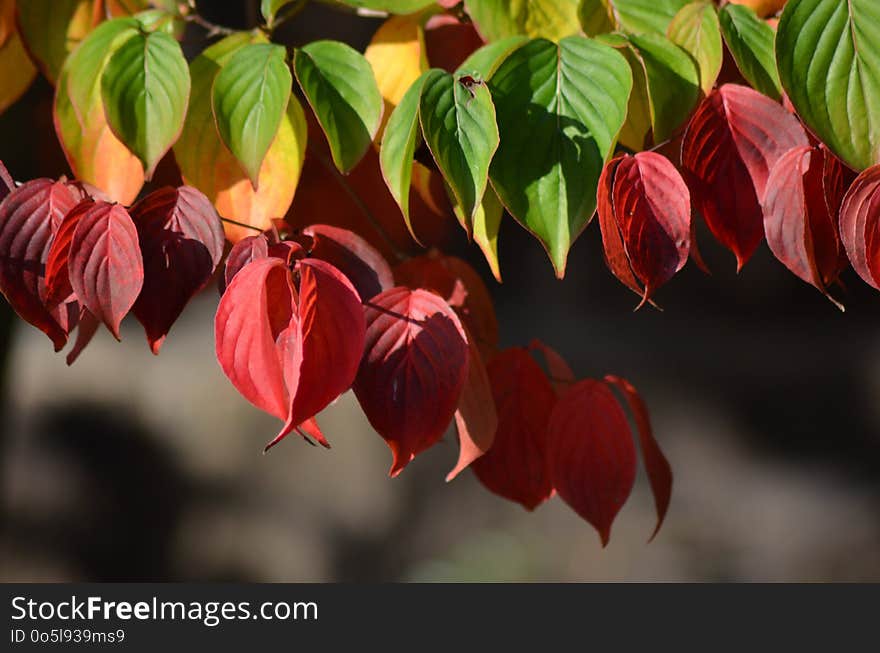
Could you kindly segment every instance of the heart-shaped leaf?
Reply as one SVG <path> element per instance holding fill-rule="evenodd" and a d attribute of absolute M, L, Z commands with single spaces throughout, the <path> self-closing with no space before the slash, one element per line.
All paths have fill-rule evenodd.
<path fill-rule="evenodd" d="M 666 32 L 669 39 L 689 53 L 697 64 L 700 80 L 700 87 L 706 95 L 711 91 L 720 72 L 723 59 L 723 47 L 718 16 L 713 5 L 705 0 L 698 0 L 682 7 L 669 24 Z"/>
<path fill-rule="evenodd" d="M 35 326 L 48 335 L 58 352 L 66 344 L 68 331 L 65 316 L 60 313 L 66 309 L 50 311 L 46 304 L 45 266 L 54 232 L 58 229 L 65 215 L 79 203 L 83 196 L 78 190 L 65 183 L 46 179 L 34 179 L 13 190 L 0 204 L 0 290 L 11 306 L 22 319 Z"/>
<path fill-rule="evenodd" d="M 748 261 L 763 237 L 763 217 L 759 201 L 763 196 L 770 171 L 780 157 L 792 148 L 809 144 L 805 132 L 795 117 L 773 100 L 747 87 L 728 84 L 715 91 L 701 103 L 688 125 L 682 144 L 682 164 L 694 204 L 717 239 L 736 255 L 738 270 Z"/>
<path fill-rule="evenodd" d="M 835 157 L 823 147 L 802 146 L 794 148 L 780 158 L 771 171 L 762 203 L 765 231 L 769 247 L 775 256 L 798 277 L 816 287 L 841 309 L 841 305 L 831 298 L 827 291 L 829 285 L 835 282 L 846 265 L 846 256 L 838 231 L 838 213 L 845 191 L 842 166 Z"/>
<path fill-rule="evenodd" d="M 534 40 L 516 50 L 504 61 L 490 80 L 501 140 L 490 170 L 492 184 L 507 210 L 542 242 L 559 277 L 564 276 L 568 250 L 588 222 L 595 209 L 596 188 L 603 165 L 610 154 L 626 115 L 627 102 L 632 85 L 632 76 L 626 60 L 612 48 L 578 36 L 563 39 L 558 44 L 545 40 Z"/>
<path fill-rule="evenodd" d="M 779 76 L 783 87 L 802 120 L 824 143 L 848 165 L 858 171 L 880 162 L 880 4 L 873 0 L 789 0 L 779 22 L 776 40 L 776 54 Z"/>
<path fill-rule="evenodd" d="M 120 205 L 99 201 L 80 217 L 71 242 L 68 263 L 69 276 L 72 289 L 81 303 L 119 339 L 119 327 L 122 320 L 132 307 L 142 288 L 144 277 L 143 262 L 139 246 L 137 230 L 128 212 Z"/>
<path fill-rule="evenodd" d="M 177 140 L 183 126 L 190 92 L 190 73 L 179 44 L 165 32 L 138 32 L 119 46 L 108 60 L 101 76 L 101 91 L 107 122 L 114 133 L 142 162 L 146 178 L 150 179 L 159 161 Z"/>
<path fill-rule="evenodd" d="M 515 35 L 523 35 L 535 38 L 543 38 L 555 40 L 575 34 L 579 31 L 578 17 L 577 13 L 579 0 L 534 0 L 509 2 L 509 0 L 465 0 L 465 8 L 484 40 L 491 42 Z"/>
<path fill-rule="evenodd" d="M 850 261 L 856 271 L 866 283 L 880 290 L 880 165 L 875 165 L 862 172 L 853 183 L 847 192 L 840 209 L 840 234 Z"/>
<path fill-rule="evenodd" d="M 635 480 L 637 459 L 631 432 L 625 414 L 614 395 L 606 384 L 589 378 L 577 383 L 560 398 L 553 410 L 548 427 L 547 463 L 552 484 L 559 496 L 581 516 L 598 530 L 603 547 L 607 545 L 613 521 L 630 494 Z"/>
<path fill-rule="evenodd" d="M 306 150 L 307 133 L 305 117 L 300 102 L 291 96 L 277 133 L 264 158 L 256 190 L 236 159 L 222 142 L 213 117 L 211 93 L 215 78 L 220 70 L 238 50 L 248 44 L 266 42 L 262 35 L 242 32 L 227 37 L 208 47 L 191 62 L 192 92 L 183 132 L 174 147 L 174 154 L 186 183 L 199 189 L 210 199 L 221 216 L 255 228 L 247 229 L 228 222 L 223 224 L 227 237 L 233 243 L 271 226 L 272 219 L 283 216 L 291 205 L 301 172 Z"/>
<path fill-rule="evenodd" d="M 488 181 L 489 165 L 500 141 L 492 98 L 485 83 L 467 76 L 456 76 L 437 70 L 430 72 L 425 79 L 419 99 L 419 114 L 423 137 L 434 159 L 453 192 L 465 218 L 467 232 L 471 235 L 473 218 L 482 200 Z"/>
<path fill-rule="evenodd" d="M 725 41 L 742 75 L 754 88 L 778 101 L 781 97 L 781 88 L 774 53 L 774 43 L 775 35 L 773 29 L 749 8 L 741 5 L 728 4 L 720 11 L 720 22 Z"/>
<path fill-rule="evenodd" d="M 533 510 L 552 495 L 553 488 L 547 468 L 548 426 L 551 413 L 556 402 L 556 395 L 546 375 L 525 348 L 512 348 L 502 352 L 490 360 L 487 368 L 498 415 L 498 424 L 493 445 L 485 454 L 472 463 L 471 467 L 482 484 L 494 493 L 521 504 L 528 510 Z"/>
<path fill-rule="evenodd" d="M 131 215 L 137 228 L 144 264 L 144 285 L 133 307 L 133 313 L 143 326 L 152 351 L 157 354 L 168 332 L 192 297 L 206 285 L 223 255 L 225 241 L 219 217 L 207 197 L 193 187 L 185 186 L 178 188 L 166 187 L 153 192 L 132 208 Z"/>
<path fill-rule="evenodd" d="M 362 55 L 347 45 L 336 41 L 316 41 L 296 50 L 293 71 L 327 138 L 334 163 L 341 172 L 347 173 L 358 163 L 370 146 L 379 128 L 383 111 L 383 100 L 370 65 Z"/>
<path fill-rule="evenodd" d="M 579 9 L 580 22 L 586 35 L 594 35 L 617 31 L 635 34 L 650 32 L 665 33 L 668 26 L 678 12 L 687 4 L 689 0 L 582 0 Z"/>
<path fill-rule="evenodd" d="M 414 457 L 434 444 L 441 438 L 452 420 L 467 375 L 468 365 L 468 346 L 466 336 L 455 312 L 437 295 L 431 292 L 397 287 L 381 293 L 367 303 L 366 313 L 367 331 L 364 355 L 353 389 L 371 425 L 386 441 L 393 454 L 390 476 L 397 476 Z"/>
<path fill-rule="evenodd" d="M 268 149 L 276 137 L 290 97 L 292 77 L 285 60 L 286 54 L 284 47 L 266 43 L 255 43 L 246 45 L 235 51 L 216 76 L 212 92 L 212 106 L 218 132 L 223 141 L 242 166 L 254 188 L 258 188 L 259 174 Z"/>
<path fill-rule="evenodd" d="M 144 183 L 144 170 L 139 160 L 112 132 L 106 118 L 101 93 L 101 76 L 111 55 L 125 42 L 137 34 L 138 24 L 135 20 L 122 18 L 105 22 L 97 27 L 66 60 L 57 83 L 53 112 L 55 130 L 70 166 L 77 178 L 100 189 L 111 198 L 124 204 L 129 204 L 135 200 Z"/>
<path fill-rule="evenodd" d="M 303 234 L 312 238 L 312 242 L 308 256 L 328 262 L 345 275 L 355 287 L 363 301 L 369 300 L 381 292 L 394 286 L 394 280 L 392 271 L 384 257 L 365 240 L 350 230 L 326 225 L 311 225 L 303 230 Z"/>

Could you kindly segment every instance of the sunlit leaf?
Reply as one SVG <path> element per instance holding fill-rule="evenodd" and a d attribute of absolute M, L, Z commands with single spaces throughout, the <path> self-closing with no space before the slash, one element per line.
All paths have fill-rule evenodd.
<path fill-rule="evenodd" d="M 704 93 L 708 94 L 713 87 L 721 69 L 723 58 L 723 47 L 718 16 L 713 5 L 705 0 L 700 0 L 686 5 L 674 16 L 667 29 L 667 37 L 690 54 L 696 62 L 700 77 L 700 85 Z"/>
<path fill-rule="evenodd" d="M 667 27 L 679 10 L 687 4 L 689 0 L 581 0 L 579 11 L 580 21 L 586 35 L 595 35 L 617 30 L 633 34 L 648 32 L 666 33 Z"/>
<path fill-rule="evenodd" d="M 491 42 L 515 35 L 524 35 L 529 37 L 556 40 L 579 32 L 579 26 L 577 14 L 578 0 L 465 0 L 465 9 L 472 19 L 484 40 Z"/>
<path fill-rule="evenodd" d="M 756 89 L 777 100 L 781 100 L 781 88 L 774 55 L 774 31 L 767 23 L 757 17 L 754 12 L 746 7 L 738 5 L 727 5 L 720 11 L 720 22 L 725 41 L 743 77 Z"/>

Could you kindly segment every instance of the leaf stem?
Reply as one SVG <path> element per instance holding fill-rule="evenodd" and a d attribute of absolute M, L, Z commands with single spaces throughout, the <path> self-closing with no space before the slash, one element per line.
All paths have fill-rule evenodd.
<path fill-rule="evenodd" d="M 367 220 L 399 261 L 406 260 L 407 256 L 394 242 L 373 213 L 332 162 L 314 148 L 307 146 L 308 153 L 321 163 L 324 168 L 331 174 L 362 213 Z"/>
<path fill-rule="evenodd" d="M 190 22 L 200 26 L 207 31 L 207 36 L 210 37 L 218 35 L 228 35 L 235 34 L 238 30 L 213 23 L 200 15 L 196 6 L 195 0 L 188 0 L 188 6 L 192 12 L 182 17 L 185 22 Z"/>
<path fill-rule="evenodd" d="M 263 233 L 265 231 L 258 227 L 244 223 L 231 219 L 220 217 L 221 221 L 238 227 L 253 230 L 259 233 Z"/>

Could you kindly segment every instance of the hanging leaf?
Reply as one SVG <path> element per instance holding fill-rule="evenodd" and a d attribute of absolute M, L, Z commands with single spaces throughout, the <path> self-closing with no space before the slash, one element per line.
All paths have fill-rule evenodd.
<path fill-rule="evenodd" d="M 610 155 L 626 115 L 627 100 L 632 86 L 632 76 L 626 60 L 612 48 L 582 37 L 568 37 L 556 44 L 545 40 L 534 40 L 513 52 L 498 69 L 490 81 L 501 139 L 490 170 L 493 185 L 503 204 L 516 219 L 539 239 L 547 251 L 559 277 L 564 276 L 568 250 L 588 222 L 595 209 L 595 194 L 599 177 L 606 158 Z"/>
<path fill-rule="evenodd" d="M 823 147 L 800 146 L 791 150 L 780 158 L 774 166 L 768 179 L 766 192 L 762 202 L 765 230 L 769 247 L 775 256 L 798 277 L 816 287 L 841 309 L 844 308 L 829 296 L 827 287 L 836 281 L 846 265 L 846 255 L 838 231 L 838 213 L 845 191 L 841 164 Z"/>
<path fill-rule="evenodd" d="M 654 498 L 657 515 L 657 522 L 649 542 L 655 538 L 662 525 L 670 503 L 673 479 L 671 467 L 653 434 L 648 411 L 643 399 L 634 386 L 625 379 L 610 375 L 605 377 L 606 382 L 620 391 L 626 399 L 637 427 L 642 456 Z"/>
<path fill-rule="evenodd" d="M 192 297 L 206 285 L 220 261 L 224 250 L 223 229 L 217 214 L 207 197 L 192 187 L 184 186 L 179 188 L 166 187 L 153 192 L 132 208 L 131 215 L 137 229 L 143 258 L 144 270 L 144 285 L 132 309 L 135 316 L 143 325 L 152 351 L 157 354 L 170 329 Z"/>
<path fill-rule="evenodd" d="M 791 0 L 786 6 L 778 27 L 776 41 L 776 55 L 779 75 L 783 88 L 803 121 L 846 164 L 858 171 L 880 162 L 880 5 L 874 0 Z"/>
<path fill-rule="evenodd" d="M 474 214 L 472 222 L 473 238 L 483 253 L 493 275 L 499 283 L 502 281 L 498 253 L 498 238 L 504 209 L 494 190 L 489 186 L 486 190 L 482 201 Z M 450 189 L 449 193 L 455 214 L 461 225 L 466 227 L 466 218 Z"/>
<path fill-rule="evenodd" d="M 47 306 L 54 307 L 76 298 L 70 281 L 69 268 L 70 248 L 81 217 L 95 206 L 95 201 L 87 197 L 67 212 L 55 231 L 47 254 L 45 268 L 45 302 Z"/>
<path fill-rule="evenodd" d="M 121 321 L 129 311 L 140 293 L 144 278 L 143 260 L 140 251 L 137 231 L 128 212 L 120 205 L 99 201 L 79 218 L 71 243 L 68 264 L 70 282 L 73 290 L 82 305 L 90 311 L 98 321 L 104 323 L 116 339 L 120 339 L 119 328 Z"/>
<path fill-rule="evenodd" d="M 793 115 L 771 99 L 747 87 L 727 84 L 712 93 L 699 107 L 689 123 L 682 145 L 682 164 L 694 204 L 717 239 L 736 255 L 738 270 L 748 261 L 763 237 L 763 217 L 759 201 L 763 196 L 770 170 L 782 155 L 792 148 L 809 144 L 805 132 Z"/>
<path fill-rule="evenodd" d="M 430 17 L 425 24 L 425 49 L 427 56 L 428 66 L 442 69 L 448 72 L 455 72 L 472 53 L 484 45 L 484 41 L 476 30 L 473 22 L 450 13 L 439 13 Z"/>
<path fill-rule="evenodd" d="M 397 287 L 379 294 L 366 305 L 367 334 L 364 355 L 353 389 L 371 425 L 386 441 L 393 454 L 393 463 L 389 474 L 396 477 L 414 457 L 436 443 L 443 435 L 452 420 L 467 376 L 468 364 L 468 346 L 465 334 L 456 314 L 440 297 L 431 292 Z"/>
<path fill-rule="evenodd" d="M 76 334 L 76 339 L 73 346 L 68 352 L 66 356 L 66 363 L 69 367 L 76 361 L 83 351 L 90 343 L 102 324 L 85 308 L 82 306 L 78 320 Z"/>
<path fill-rule="evenodd" d="M 58 78 L 63 64 L 67 57 L 103 17 L 100 13 L 95 15 L 95 0 L 25 0 L 17 2 L 18 20 L 20 31 L 30 53 L 47 79 L 54 84 Z"/>
<path fill-rule="evenodd" d="M 524 348 L 511 348 L 500 353 L 488 363 L 488 372 L 498 415 L 498 424 L 493 445 L 484 455 L 473 462 L 471 467 L 482 484 L 492 492 L 522 505 L 528 510 L 533 510 L 552 495 L 553 487 L 547 466 L 548 428 L 551 413 L 556 402 L 554 390 L 541 368 Z"/>
<path fill-rule="evenodd" d="M 774 31 L 767 23 L 757 17 L 754 12 L 745 6 L 729 4 L 720 10 L 720 22 L 725 41 L 742 75 L 755 89 L 776 100 L 781 100 L 781 88 L 774 53 Z"/>
<path fill-rule="evenodd" d="M 248 236 L 238 241 L 231 249 L 226 259 L 223 280 L 220 290 L 221 295 L 225 292 L 235 275 L 249 263 L 253 261 L 269 257 L 269 243 L 265 235 L 259 234 L 254 236 Z"/>
<path fill-rule="evenodd" d="M 668 26 L 678 11 L 687 4 L 689 0 L 581 0 L 579 11 L 580 22 L 586 35 L 594 35 L 617 31 L 635 34 L 648 32 L 665 33 Z"/>
<path fill-rule="evenodd" d="M 685 265 L 689 256 L 691 225 L 691 206 L 688 188 L 681 176 L 669 160 L 653 152 L 640 152 L 634 156 L 622 155 L 611 161 L 603 172 L 598 195 L 598 209 L 606 261 L 612 272 L 626 285 L 642 296 L 642 304 L 650 299 L 654 291 L 667 281 Z"/>
<path fill-rule="evenodd" d="M 544 359 L 549 379 L 558 397 L 563 395 L 570 386 L 575 384 L 577 380 L 575 375 L 571 368 L 561 355 L 555 350 L 538 339 L 533 339 L 529 345 L 529 351 L 538 351 Z"/>
<path fill-rule="evenodd" d="M 292 5 L 297 1 L 295 0 L 261 0 L 260 8 L 267 25 L 271 28 L 274 24 L 276 18 L 287 10 Z"/>
<path fill-rule="evenodd" d="M 482 200 L 488 181 L 489 165 L 500 141 L 492 98 L 484 82 L 465 76 L 455 76 L 439 71 L 433 71 L 425 78 L 419 101 L 419 115 L 424 139 L 445 179 L 449 184 L 464 215 L 468 234 L 472 234 L 472 222 Z"/>
<path fill-rule="evenodd" d="M 309 250 L 309 256 L 328 262 L 345 275 L 352 283 L 363 301 L 368 301 L 381 292 L 394 286 L 393 272 L 382 255 L 365 240 L 352 231 L 331 226 L 318 224 L 309 226 L 303 230 L 303 234 L 312 238 L 312 244 Z"/>
<path fill-rule="evenodd" d="M 875 165 L 862 172 L 851 185 L 845 196 L 840 209 L 840 233 L 847 255 L 855 270 L 864 281 L 880 291 L 880 165 Z"/>
<path fill-rule="evenodd" d="M 0 290 L 11 306 L 22 319 L 46 333 L 53 342 L 56 351 L 61 351 L 67 340 L 67 326 L 58 311 L 51 311 L 45 306 L 46 292 L 44 269 L 53 235 L 67 213 L 73 209 L 82 198 L 82 194 L 70 185 L 48 179 L 34 179 L 13 190 L 0 204 Z"/>
<path fill-rule="evenodd" d="M 157 164 L 178 138 L 182 129 L 190 92 L 190 74 L 179 44 L 168 34 L 162 32 L 144 33 L 138 32 L 119 46 L 107 62 L 101 77 L 101 93 L 108 124 L 116 136 L 142 161 L 146 179 L 150 179 Z"/>
<path fill-rule="evenodd" d="M 465 8 L 484 40 L 490 42 L 517 35 L 555 40 L 575 34 L 579 31 L 577 11 L 579 0 L 469 0 L 465 0 Z"/>
<path fill-rule="evenodd" d="M 370 65 L 362 55 L 347 45 L 336 41 L 316 41 L 296 50 L 294 58 L 294 70 L 296 77 L 328 140 L 334 163 L 341 172 L 347 173 L 358 163 L 370 146 L 379 128 L 383 111 L 383 101 Z"/>
<path fill-rule="evenodd" d="M 30 86 L 37 73 L 36 69 L 29 58 L 18 33 L 13 31 L 0 47 L 0 79 L 4 80 L 0 88 L 0 114 L 17 101 Z"/>
<path fill-rule="evenodd" d="M 258 189 L 259 174 L 268 149 L 276 137 L 285 113 L 291 90 L 292 77 L 285 61 L 286 53 L 283 46 L 264 43 L 247 44 L 235 51 L 216 76 L 212 92 L 213 113 L 220 137 L 239 162 L 251 181 L 254 189 Z"/>
<path fill-rule="evenodd" d="M 409 206 L 413 164 L 415 151 L 421 139 L 421 130 L 419 122 L 419 107 L 421 94 L 426 80 L 432 76 L 432 72 L 426 72 L 413 83 L 404 95 L 391 115 L 382 141 L 379 158 L 382 174 L 388 188 L 401 210 L 408 230 L 414 239 L 419 242 L 412 225 Z"/>
<path fill-rule="evenodd" d="M 705 0 L 700 0 L 686 5 L 679 10 L 669 24 L 666 32 L 669 39 L 689 53 L 697 64 L 700 80 L 700 86 L 704 94 L 708 94 L 714 86 L 721 69 L 723 58 L 723 46 L 718 15 L 713 5 Z"/>
<path fill-rule="evenodd" d="M 468 373 L 458 403 L 454 417 L 459 441 L 459 457 L 454 469 L 445 477 L 448 483 L 466 468 L 492 448 L 498 424 L 498 418 L 488 374 L 477 343 L 471 334 L 465 328 L 468 344 Z"/>
<path fill-rule="evenodd" d="M 609 387 L 601 382 L 589 379 L 578 383 L 560 398 L 552 412 L 548 428 L 547 462 L 552 484 L 561 498 L 598 531 L 603 547 L 607 545 L 613 521 L 632 490 L 636 472 L 636 451 L 625 415 Z"/>
<path fill-rule="evenodd" d="M 208 47 L 191 63 L 192 91 L 183 132 L 174 147 L 174 153 L 185 183 L 199 189 L 211 200 L 220 216 L 255 227 L 249 230 L 226 222 L 224 228 L 228 239 L 234 243 L 270 227 L 272 219 L 283 216 L 290 207 L 297 187 L 305 156 L 307 135 L 305 117 L 300 103 L 291 95 L 279 128 L 262 164 L 256 190 L 236 159 L 223 144 L 213 118 L 211 96 L 211 89 L 217 74 L 234 53 L 247 44 L 265 42 L 265 37 L 252 33 L 239 33 L 227 37 Z"/>
<path fill-rule="evenodd" d="M 101 95 L 101 76 L 111 56 L 123 43 L 137 35 L 138 23 L 133 19 L 120 18 L 100 24 L 66 60 L 57 83 L 53 112 L 55 129 L 69 165 L 77 178 L 98 188 L 111 199 L 127 205 L 135 200 L 144 183 L 144 170 L 139 160 L 112 132 L 107 122 Z"/>

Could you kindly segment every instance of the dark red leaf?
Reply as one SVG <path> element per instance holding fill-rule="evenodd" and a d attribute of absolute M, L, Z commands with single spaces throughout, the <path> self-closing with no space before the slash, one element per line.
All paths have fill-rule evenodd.
<path fill-rule="evenodd" d="M 642 303 L 649 300 L 654 291 L 681 269 L 687 261 L 690 247 L 691 215 L 690 195 L 684 180 L 669 160 L 654 152 L 641 152 L 634 156 L 624 155 L 611 161 L 603 172 L 597 199 L 606 261 L 609 267 L 623 283 L 642 295 Z"/>
<path fill-rule="evenodd" d="M 657 523 L 649 541 L 653 539 L 659 531 L 662 525 L 670 503 L 673 478 L 671 467 L 653 434 L 648 410 L 641 396 L 633 385 L 625 379 L 615 376 L 607 375 L 605 381 L 618 389 L 624 394 L 634 418 L 637 427 L 642 455 L 654 498 L 657 515 Z"/>
<path fill-rule="evenodd" d="M 144 273 L 143 287 L 131 311 L 143 326 L 152 351 L 157 354 L 168 332 L 191 298 L 206 285 L 223 255 L 225 236 L 219 217 L 209 199 L 195 188 L 184 186 L 178 188 L 165 187 L 148 195 L 132 208 L 131 215 L 137 230 L 143 257 Z"/>
<path fill-rule="evenodd" d="M 88 198 L 83 200 L 67 213 L 56 231 L 48 252 L 45 269 L 46 302 L 50 307 L 75 299 L 70 281 L 68 267 L 70 248 L 76 228 L 81 217 L 96 204 L 92 199 Z"/>
<path fill-rule="evenodd" d="M 394 460 L 389 474 L 396 477 L 414 457 L 434 444 L 441 438 L 452 420 L 468 372 L 468 343 L 461 324 L 455 312 L 438 296 L 432 292 L 396 287 L 379 294 L 366 304 L 367 335 L 364 356 L 353 387 L 356 395 L 369 421 L 391 448 Z"/>
<path fill-rule="evenodd" d="M 598 381 L 589 379 L 579 382 L 560 398 L 551 415 L 548 430 L 548 467 L 553 486 L 561 498 L 598 530 L 603 546 L 607 545 L 613 520 L 629 496 L 634 483 L 636 471 L 636 452 L 625 414 L 608 385 Z"/>
<path fill-rule="evenodd" d="M 0 161 L 0 202 L 10 193 L 15 189 L 15 182 L 2 161 Z"/>
<path fill-rule="evenodd" d="M 498 325 L 494 307 L 488 290 L 479 274 L 466 262 L 456 257 L 440 255 L 432 252 L 426 255 L 415 257 L 407 260 L 395 267 L 394 274 L 396 282 L 411 289 L 423 288 L 436 292 L 453 307 L 475 338 L 482 353 L 487 358 L 494 354 L 498 343 Z"/>
<path fill-rule="evenodd" d="M 771 99 L 745 86 L 726 84 L 710 94 L 700 105 L 691 119 L 684 136 L 682 147 L 682 164 L 695 207 L 699 211 L 718 240 L 736 255 L 739 270 L 747 262 L 763 237 L 763 218 L 760 205 L 770 171 L 780 157 L 794 147 L 810 145 L 804 129 L 793 115 Z"/>
<path fill-rule="evenodd" d="M 447 483 L 453 479 L 474 461 L 487 452 L 493 444 L 498 424 L 498 416 L 487 371 L 476 341 L 465 327 L 468 344 L 468 372 L 465 384 L 460 395 L 457 408 L 454 416 L 459 440 L 459 458 L 454 468 L 446 477 Z"/>
<path fill-rule="evenodd" d="M 265 235 L 259 234 L 241 239 L 234 245 L 227 256 L 224 274 L 222 278 L 224 282 L 220 289 L 221 295 L 229 285 L 236 274 L 250 262 L 256 260 L 269 257 L 269 243 Z"/>
<path fill-rule="evenodd" d="M 66 358 L 66 362 L 68 366 L 72 365 L 78 358 L 87 345 L 90 343 L 100 326 L 100 322 L 85 308 L 82 308 L 78 319 L 77 330 L 77 336 L 74 345 L 67 354 Z"/>
<path fill-rule="evenodd" d="M 880 290 L 880 165 L 876 165 L 863 171 L 852 184 L 847 192 L 841 205 L 839 223 L 841 236 L 847 255 L 853 267 L 863 280 L 875 288 Z"/>
<path fill-rule="evenodd" d="M 544 358 L 551 384 L 559 397 L 572 385 L 576 382 L 576 377 L 570 366 L 558 352 L 538 339 L 533 339 L 529 346 L 530 350 L 540 352 Z"/>
<path fill-rule="evenodd" d="M 66 308 L 61 307 L 51 310 L 46 307 L 45 265 L 53 235 L 64 217 L 82 198 L 81 192 L 66 183 L 49 179 L 37 179 L 26 183 L 12 191 L 0 204 L 0 290 L 21 318 L 45 332 L 53 342 L 57 352 L 63 347 L 67 340 Z"/>
<path fill-rule="evenodd" d="M 354 285 L 363 300 L 367 301 L 384 290 L 391 288 L 394 284 L 393 274 L 387 262 L 381 254 L 365 240 L 353 232 L 342 228 L 319 224 L 306 227 L 302 232 L 313 239 L 309 256 L 327 261 L 341 271 Z"/>
<path fill-rule="evenodd" d="M 449 72 L 455 72 L 471 53 L 483 45 L 483 41 L 470 22 L 462 22 L 454 16 L 449 14 L 439 14 L 429 18 L 425 25 L 424 38 L 427 57 L 430 66 L 443 69 Z"/>
<path fill-rule="evenodd" d="M 844 192 L 842 166 L 824 147 L 801 146 L 791 150 L 778 160 L 770 175 L 762 204 L 766 236 L 771 251 L 790 270 L 801 279 L 813 285 L 839 307 L 844 308 L 828 294 L 827 287 L 836 280 L 846 265 L 846 257 L 838 231 L 838 212 Z"/>
<path fill-rule="evenodd" d="M 330 264 L 316 259 L 304 259 L 297 262 L 295 270 L 300 279 L 298 292 L 294 285 L 294 279 L 284 259 L 274 257 L 253 260 L 235 276 L 221 300 L 215 320 L 215 340 L 218 360 L 224 372 L 243 396 L 255 405 L 286 422 L 278 435 L 266 448 L 272 447 L 292 431 L 298 428 L 328 447 L 313 417 L 350 386 L 359 364 L 364 342 L 364 316 L 358 296 L 350 282 Z"/>
<path fill-rule="evenodd" d="M 120 205 L 98 201 L 80 217 L 72 239 L 68 261 L 69 279 L 74 292 L 81 303 L 119 339 L 119 327 L 122 320 L 129 311 L 140 293 L 143 284 L 144 272 L 137 231 L 128 212 Z"/>
<path fill-rule="evenodd" d="M 547 467 L 547 443 L 549 418 L 556 402 L 555 392 L 544 372 L 525 348 L 518 347 L 501 351 L 489 362 L 488 371 L 498 415 L 498 425 L 493 445 L 486 454 L 474 461 L 471 466 L 478 478 L 490 491 L 522 505 L 531 511 L 552 495 L 553 489 Z"/>

